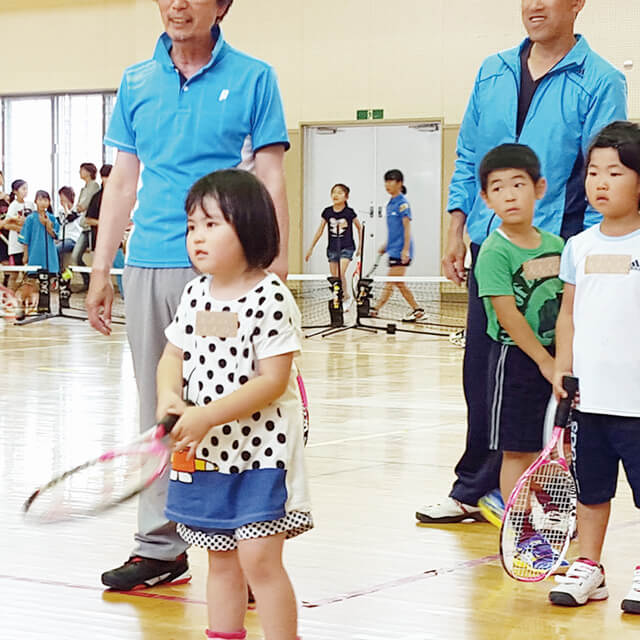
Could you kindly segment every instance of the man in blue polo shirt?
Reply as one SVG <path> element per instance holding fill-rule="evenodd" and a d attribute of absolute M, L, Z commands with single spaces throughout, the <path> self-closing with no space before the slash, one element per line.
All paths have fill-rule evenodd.
<path fill-rule="evenodd" d="M 518 47 L 489 57 L 480 68 L 458 137 L 456 169 L 450 184 L 448 209 L 451 215 L 447 247 L 443 260 L 443 271 L 450 280 L 460 285 L 465 278 L 463 232 L 465 224 L 471 240 L 471 252 L 474 265 L 482 241 L 501 223 L 480 198 L 478 167 L 487 151 L 505 142 L 518 142 L 530 146 L 539 157 L 548 186 L 546 195 L 537 205 L 534 222 L 537 227 L 567 238 L 596 222 L 599 216 L 587 204 L 584 189 L 584 155 L 594 135 L 613 120 L 626 120 L 626 84 L 623 74 L 591 50 L 584 37 L 574 34 L 575 21 L 586 0 L 521 0 L 523 23 L 529 37 Z M 463 374 L 463 382 L 468 411 L 468 425 L 466 449 L 455 470 L 457 477 L 449 496 L 440 502 L 419 507 L 415 516 L 422 523 L 451 523 L 469 519 L 482 520 L 477 501 L 499 485 L 500 453 L 489 450 L 489 439 L 486 376 L 490 340 L 486 334 L 486 318 L 472 269 L 469 274 L 469 304 Z"/>
<path fill-rule="evenodd" d="M 165 30 L 158 42 L 152 59 L 129 67 L 124 74 L 105 143 L 117 149 L 117 157 L 102 201 L 101 224 L 86 304 L 92 326 L 105 335 L 109 335 L 113 292 L 108 272 L 133 209 L 134 229 L 129 239 L 124 281 L 128 333 L 140 401 L 140 427 L 142 431 L 155 423 L 156 399 L 156 367 L 165 345 L 164 328 L 171 322 L 185 284 L 195 276 L 186 251 L 186 216 L 183 203 L 193 182 L 214 170 L 236 167 L 252 170 L 264 182 L 276 205 L 282 248 L 271 269 L 286 279 L 287 261 L 288 215 L 283 166 L 284 153 L 289 144 L 281 100 L 274 71 L 266 64 L 234 49 L 224 41 L 219 25 L 234 0 L 157 0 Z M 185 543 L 164 515 L 168 479 L 164 477 L 140 497 L 135 548 L 127 563 L 102 575 L 103 584 L 121 591 L 189 580 Z"/>

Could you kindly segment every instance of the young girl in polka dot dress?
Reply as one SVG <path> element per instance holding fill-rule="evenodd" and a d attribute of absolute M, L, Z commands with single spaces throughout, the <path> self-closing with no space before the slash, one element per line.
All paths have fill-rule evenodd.
<path fill-rule="evenodd" d="M 297 391 L 293 357 L 301 347 L 300 314 L 289 290 L 278 277 L 265 271 L 279 252 L 279 235 L 273 202 L 263 185 L 248 172 L 227 169 L 205 176 L 192 187 L 186 202 L 188 221 L 187 248 L 194 267 L 203 274 L 186 285 L 174 322 L 165 330 L 168 342 L 158 367 L 158 416 L 170 413 L 182 415 L 172 432 L 174 449 L 166 515 L 178 524 L 178 532 L 188 543 L 207 548 L 209 556 L 207 638 L 246 638 L 243 626 L 247 603 L 247 580 L 253 591 L 266 640 L 296 640 L 297 614 L 293 589 L 281 559 L 284 540 L 313 528 L 304 464 L 302 411 Z"/>

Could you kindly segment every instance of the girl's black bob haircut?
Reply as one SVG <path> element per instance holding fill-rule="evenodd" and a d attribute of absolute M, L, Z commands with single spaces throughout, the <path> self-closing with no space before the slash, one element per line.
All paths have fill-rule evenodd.
<path fill-rule="evenodd" d="M 617 150 L 621 163 L 626 167 L 634 171 L 640 175 L 640 128 L 637 124 L 627 121 L 615 121 L 602 129 L 594 138 L 589 148 L 587 156 L 587 165 L 590 163 L 592 151 L 597 148 L 612 148 Z"/>
<path fill-rule="evenodd" d="M 407 193 L 406 185 L 404 187 L 404 175 L 400 170 L 396 169 L 392 169 L 385 172 L 384 177 L 384 181 L 394 181 L 402 183 L 401 193 L 405 194 Z"/>
<path fill-rule="evenodd" d="M 216 171 L 203 177 L 192 186 L 186 198 L 185 207 L 187 215 L 191 214 L 196 207 L 200 207 L 206 215 L 210 215 L 205 206 L 205 198 L 212 197 L 218 204 L 226 221 L 233 226 L 243 249 L 248 265 L 253 268 L 267 268 L 278 255 L 280 247 L 280 236 L 275 209 L 272 198 L 263 183 L 249 172 L 236 169 Z"/>
<path fill-rule="evenodd" d="M 528 174 L 535 185 L 542 178 L 540 161 L 538 157 L 532 149 L 526 145 L 514 143 L 505 143 L 494 148 L 487 153 L 482 160 L 478 172 L 482 191 L 486 192 L 490 173 L 501 170 L 513 169 L 523 171 Z"/>

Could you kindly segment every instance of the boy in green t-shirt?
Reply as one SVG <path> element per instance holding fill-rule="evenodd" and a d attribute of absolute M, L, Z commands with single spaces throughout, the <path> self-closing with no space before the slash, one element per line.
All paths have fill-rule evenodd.
<path fill-rule="evenodd" d="M 558 276 L 564 241 L 559 237 L 532 226 L 536 201 L 544 197 L 546 186 L 537 156 L 529 147 L 518 144 L 503 144 L 489 152 L 482 161 L 479 170 L 482 197 L 503 223 L 484 241 L 478 256 L 475 271 L 480 296 L 483 300 L 488 320 L 487 333 L 492 340 L 489 365 L 489 405 L 490 447 L 504 452 L 500 478 L 500 489 L 506 502 L 519 477 L 536 458 L 543 446 L 543 431 L 547 406 L 551 396 L 554 361 L 555 324 L 559 309 L 563 285 Z M 541 562 L 547 560 L 544 545 L 532 554 Z"/>

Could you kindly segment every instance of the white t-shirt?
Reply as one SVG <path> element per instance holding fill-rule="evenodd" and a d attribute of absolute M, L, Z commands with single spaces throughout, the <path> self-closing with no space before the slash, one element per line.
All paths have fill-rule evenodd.
<path fill-rule="evenodd" d="M 195 459 L 189 462 L 174 453 L 172 463 L 174 473 L 170 482 L 166 513 L 173 520 L 191 527 L 233 529 L 246 524 L 277 519 L 292 511 L 310 511 L 303 450 L 302 408 L 297 390 L 295 367 L 292 366 L 286 392 L 271 404 L 254 413 L 211 428 L 196 450 Z M 235 300 L 217 300 L 211 296 L 211 276 L 200 276 L 188 283 L 182 296 L 174 321 L 165 330 L 167 339 L 183 351 L 183 382 L 185 398 L 200 406 L 213 402 L 233 392 L 258 374 L 260 360 L 282 354 L 298 352 L 301 344 L 300 315 L 291 293 L 276 275 L 269 274 L 246 294 Z M 216 324 L 216 318 L 223 318 L 231 323 L 223 332 Z M 208 319 L 214 324 L 205 326 Z"/>
<path fill-rule="evenodd" d="M 5 219 L 6 220 L 13 218 L 24 218 L 24 211 L 36 211 L 35 203 L 29 201 L 19 202 L 16 198 L 9 206 Z M 12 230 L 9 233 L 8 255 L 22 254 L 24 247 L 18 240 L 19 232 Z"/>
<path fill-rule="evenodd" d="M 579 378 L 580 396 L 579 409 L 584 412 L 634 417 L 640 417 L 640 335 L 637 330 L 640 316 L 640 230 L 621 237 L 605 236 L 597 225 L 579 234 L 568 241 L 563 253 L 560 274 L 562 280 L 576 286 L 574 308 L 573 373 Z"/>
<path fill-rule="evenodd" d="M 82 227 L 80 225 L 80 217 L 75 218 L 72 222 L 67 222 L 63 224 L 64 219 L 67 214 L 63 208 L 60 208 L 57 217 L 61 225 L 61 229 L 58 234 L 58 238 L 61 242 L 64 236 L 64 240 L 71 240 L 76 243 L 83 231 Z"/>

